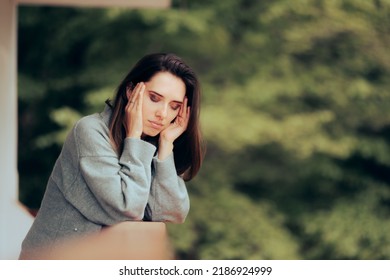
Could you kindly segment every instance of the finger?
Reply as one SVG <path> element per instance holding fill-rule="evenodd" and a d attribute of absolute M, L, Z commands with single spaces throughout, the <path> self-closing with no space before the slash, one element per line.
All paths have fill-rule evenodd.
<path fill-rule="evenodd" d="M 191 108 L 189 107 L 187 107 L 187 108 L 186 112 L 187 110 L 185 121 L 185 122 L 186 127 L 189 122 L 190 116 L 190 112 Z"/>
<path fill-rule="evenodd" d="M 126 90 L 127 96 L 128 103 L 129 102 L 133 99 L 134 95 L 134 94 L 136 91 L 136 89 L 138 85 L 138 83 L 134 86 L 132 82 L 129 82 L 131 83 L 127 86 Z"/>
<path fill-rule="evenodd" d="M 182 113 L 181 111 L 181 116 L 185 119 L 187 118 L 188 112 L 188 106 L 187 108 L 188 103 L 188 99 L 186 96 L 185 98 L 181 109 Z"/>
<path fill-rule="evenodd" d="M 131 99 L 130 97 L 129 102 L 133 103 L 134 102 L 136 101 L 138 92 L 139 92 L 140 84 L 141 83 L 137 83 L 136 87 L 133 89 Z"/>
<path fill-rule="evenodd" d="M 137 103 L 140 90 L 141 86 L 142 86 L 141 83 L 137 83 L 136 87 L 133 89 L 127 105 L 127 109 L 132 109 L 136 107 L 136 103 Z"/>
<path fill-rule="evenodd" d="M 133 90 L 130 86 L 127 86 L 126 88 L 126 92 L 127 102 L 125 108 L 126 112 L 129 108 L 131 99 Z"/>
<path fill-rule="evenodd" d="M 186 98 L 184 98 L 183 102 L 180 107 L 179 111 L 177 115 L 177 116 L 176 120 L 178 118 L 182 118 L 183 116 L 183 114 L 185 106 L 185 102 Z"/>
<path fill-rule="evenodd" d="M 145 94 L 145 89 L 146 87 L 144 83 L 142 83 L 144 82 L 140 83 L 140 87 L 137 93 L 137 99 L 134 104 L 136 109 L 142 109 L 143 100 L 144 92 Z"/>

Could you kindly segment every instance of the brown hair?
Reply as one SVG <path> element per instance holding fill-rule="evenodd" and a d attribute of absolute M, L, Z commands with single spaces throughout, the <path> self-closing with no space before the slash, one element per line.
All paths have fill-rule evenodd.
<path fill-rule="evenodd" d="M 184 60 L 173 54 L 157 53 L 147 55 L 138 61 L 126 76 L 117 89 L 113 103 L 107 99 L 106 103 L 113 109 L 109 127 L 111 142 L 114 147 L 119 154 L 123 152 L 123 142 L 125 138 L 125 132 L 123 124 L 123 120 L 125 115 L 125 108 L 128 100 L 126 94 L 126 88 L 135 85 L 140 82 L 147 82 L 156 74 L 160 72 L 168 72 L 178 77 L 184 82 L 186 89 L 186 95 L 188 99 L 188 104 L 191 108 L 189 122 L 186 131 L 174 141 L 174 147 L 173 151 L 176 170 L 178 175 L 182 176 L 184 180 L 188 181 L 195 177 L 201 167 L 205 152 L 205 148 L 202 137 L 199 124 L 200 104 L 200 87 L 199 82 L 193 70 L 182 61 Z M 145 139 L 158 144 L 159 135 L 153 138 Z"/>

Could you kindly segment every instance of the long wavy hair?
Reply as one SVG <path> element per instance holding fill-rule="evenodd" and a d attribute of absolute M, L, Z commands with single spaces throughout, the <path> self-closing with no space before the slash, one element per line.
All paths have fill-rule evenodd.
<path fill-rule="evenodd" d="M 113 146 L 119 155 L 122 153 L 124 140 L 126 135 L 124 126 L 125 108 L 128 101 L 126 93 L 126 89 L 140 82 L 148 82 L 156 74 L 160 72 L 168 72 L 179 78 L 184 82 L 186 89 L 186 95 L 188 99 L 188 104 L 191 108 L 189 122 L 186 131 L 173 142 L 174 146 L 173 151 L 176 170 L 177 174 L 187 181 L 195 177 L 201 167 L 205 153 L 205 146 L 202 138 L 199 121 L 200 109 L 200 102 L 201 94 L 199 81 L 193 70 L 179 57 L 173 54 L 165 53 L 148 54 L 139 60 L 122 81 L 116 91 L 113 102 L 110 100 L 105 101 L 112 109 L 112 114 L 109 125 L 110 137 Z M 154 137 L 148 137 L 148 139 L 144 139 L 157 145 L 159 136 Z"/>

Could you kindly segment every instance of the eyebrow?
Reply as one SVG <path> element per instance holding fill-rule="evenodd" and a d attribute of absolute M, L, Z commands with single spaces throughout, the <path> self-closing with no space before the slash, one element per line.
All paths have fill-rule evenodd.
<path fill-rule="evenodd" d="M 157 95 L 162 98 L 166 98 L 164 96 L 152 90 L 148 91 L 156 95 Z M 172 102 L 180 104 L 184 103 L 182 101 L 172 100 Z"/>

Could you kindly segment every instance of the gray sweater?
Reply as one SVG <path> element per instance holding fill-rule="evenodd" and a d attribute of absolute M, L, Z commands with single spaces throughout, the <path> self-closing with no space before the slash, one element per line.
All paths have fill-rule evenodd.
<path fill-rule="evenodd" d="M 173 154 L 161 162 L 155 155 L 156 147 L 151 144 L 140 139 L 130 138 L 125 139 L 123 153 L 118 157 L 110 143 L 108 126 L 111 110 L 107 105 L 105 109 L 101 114 L 94 114 L 83 118 L 77 122 L 67 137 L 60 155 L 56 162 L 48 182 L 41 206 L 32 226 L 22 244 L 21 258 L 34 258 L 34 252 L 43 245 L 46 249 L 55 245 L 57 241 L 98 231 L 103 227 L 112 225 L 124 221 L 135 221 L 144 220 L 180 223 L 184 222 L 189 210 L 189 198 L 183 179 L 176 175 Z"/>

